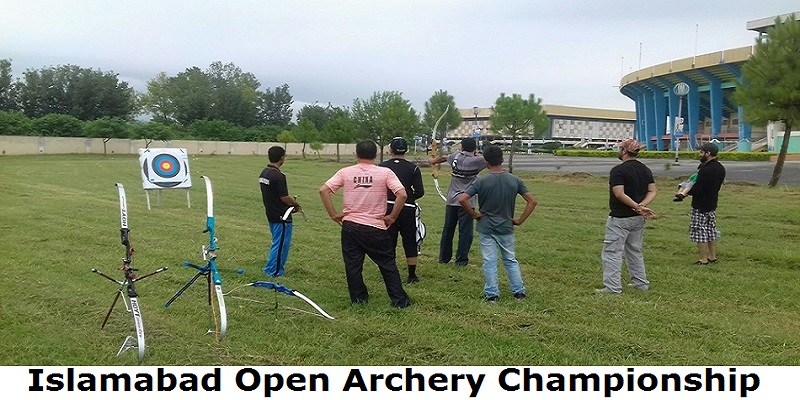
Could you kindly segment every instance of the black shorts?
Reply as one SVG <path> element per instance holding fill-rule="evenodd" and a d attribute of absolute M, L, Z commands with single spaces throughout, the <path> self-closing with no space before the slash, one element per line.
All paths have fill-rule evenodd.
<path fill-rule="evenodd" d="M 405 205 L 402 210 L 396 221 L 387 229 L 392 239 L 394 247 L 397 246 L 398 232 L 402 239 L 404 253 L 406 258 L 418 257 L 418 250 L 416 238 L 417 234 L 416 219 L 416 207 Z M 394 204 L 388 204 L 387 209 L 387 216 L 391 211 Z"/>

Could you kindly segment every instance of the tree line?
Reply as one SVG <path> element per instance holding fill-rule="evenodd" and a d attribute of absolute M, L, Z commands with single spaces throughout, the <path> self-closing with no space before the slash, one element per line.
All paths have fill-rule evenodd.
<path fill-rule="evenodd" d="M 293 122 L 292 96 L 288 84 L 264 88 L 254 74 L 244 71 L 233 63 L 212 62 L 205 70 L 193 66 L 171 77 L 162 72 L 147 82 L 145 93 L 138 93 L 115 73 L 70 65 L 63 65 L 26 70 L 19 79 L 12 78 L 11 60 L 0 59 L 0 135 L 19 135 L 80 137 L 145 139 L 149 141 L 182 139 L 199 140 L 292 142 L 303 144 L 303 156 L 321 143 L 342 144 L 372 138 L 383 149 L 393 137 L 401 136 L 410 139 L 417 135 L 430 140 L 442 140 L 448 130 L 460 126 L 462 119 L 454 99 L 447 91 L 439 90 L 431 96 L 419 114 L 399 91 L 376 91 L 367 99 L 356 98 L 350 107 L 315 104 L 303 106 L 297 113 L 297 120 Z M 515 138 L 519 135 L 542 136 L 549 126 L 539 98 L 501 94 L 492 117 L 492 126 L 500 127 L 495 133 Z M 436 132 L 432 132 L 435 122 L 442 117 Z"/>

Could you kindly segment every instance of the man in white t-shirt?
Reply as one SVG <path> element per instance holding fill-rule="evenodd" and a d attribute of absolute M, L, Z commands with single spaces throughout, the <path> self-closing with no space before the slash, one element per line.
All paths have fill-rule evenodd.
<path fill-rule="evenodd" d="M 341 246 L 350 297 L 353 303 L 368 303 L 369 294 L 362 275 L 365 254 L 378 265 L 392 305 L 397 308 L 405 308 L 412 304 L 403 288 L 396 262 L 395 250 L 387 228 L 395 222 L 407 198 L 407 194 L 401 182 L 391 170 L 373 164 L 377 154 L 377 146 L 372 140 L 364 140 L 355 145 L 358 161 L 355 165 L 343 168 L 321 186 L 320 195 L 323 204 L 331 219 L 341 225 Z M 344 187 L 342 212 L 337 212 L 333 206 L 332 195 Z M 389 190 L 396 195 L 396 201 L 391 213 L 386 215 L 387 194 Z"/>

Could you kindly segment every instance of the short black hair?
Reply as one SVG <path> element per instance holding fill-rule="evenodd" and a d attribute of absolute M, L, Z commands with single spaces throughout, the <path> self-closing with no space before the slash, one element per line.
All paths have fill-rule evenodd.
<path fill-rule="evenodd" d="M 461 145 L 462 151 L 472 152 L 476 150 L 477 146 L 476 142 L 474 138 L 466 138 L 461 141 Z"/>
<path fill-rule="evenodd" d="M 268 158 L 271 163 L 275 163 L 280 161 L 282 157 L 286 154 L 286 152 L 284 148 L 279 146 L 273 146 L 268 149 Z"/>
<path fill-rule="evenodd" d="M 356 148 L 356 154 L 359 159 L 372 160 L 376 159 L 377 153 L 377 146 L 375 142 L 371 140 L 364 140 L 357 143 Z"/>
<path fill-rule="evenodd" d="M 699 149 L 701 151 L 708 152 L 713 156 L 717 156 L 719 149 L 715 144 L 711 143 L 706 143 L 702 145 L 701 145 Z"/>
<path fill-rule="evenodd" d="M 498 146 L 494 145 L 490 145 L 483 148 L 483 156 L 487 163 L 491 166 L 500 166 L 503 162 L 503 154 L 502 149 Z"/>

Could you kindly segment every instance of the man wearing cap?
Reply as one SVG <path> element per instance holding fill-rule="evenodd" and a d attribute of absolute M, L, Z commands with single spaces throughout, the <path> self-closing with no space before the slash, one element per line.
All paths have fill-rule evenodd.
<path fill-rule="evenodd" d="M 637 159 L 640 146 L 635 139 L 627 139 L 620 143 L 618 157 L 623 162 L 611 169 L 609 181 L 609 204 L 610 212 L 607 219 L 602 256 L 604 288 L 595 290 L 599 293 L 621 294 L 622 290 L 621 276 L 623 254 L 629 271 L 631 281 L 629 286 L 645 291 L 649 289 L 650 282 L 647 280 L 642 249 L 645 220 L 654 216 L 653 211 L 647 207 L 656 197 L 657 190 L 651 170 Z"/>
<path fill-rule="evenodd" d="M 393 171 L 405 188 L 407 195 L 407 199 L 395 223 L 388 227 L 388 231 L 392 238 L 393 248 L 397 246 L 398 232 L 402 239 L 403 247 L 408 268 L 407 284 L 411 284 L 419 282 L 416 272 L 418 251 L 416 238 L 417 234 L 416 217 L 416 200 L 424 196 L 424 190 L 421 172 L 418 166 L 406 160 L 404 156 L 408 149 L 408 142 L 403 137 L 396 137 L 391 140 L 389 147 L 392 154 L 392 158 L 383 162 L 380 166 L 386 167 Z M 397 197 L 393 192 L 387 191 L 387 206 L 386 215 L 391 214 Z"/>
<path fill-rule="evenodd" d="M 692 207 L 690 227 L 690 241 L 697 243 L 698 251 L 698 259 L 695 264 L 702 265 L 717 262 L 716 247 L 716 242 L 719 238 L 719 232 L 716 225 L 716 210 L 718 203 L 719 192 L 726 176 L 726 170 L 717 159 L 718 147 L 712 143 L 705 143 L 699 149 L 699 156 L 701 164 L 698 170 L 696 182 L 688 192 L 692 197 Z"/>
<path fill-rule="evenodd" d="M 447 195 L 444 225 L 440 244 L 439 263 L 448 263 L 452 257 L 454 233 L 458 226 L 458 245 L 455 256 L 455 266 L 466 266 L 468 262 L 469 251 L 473 240 L 473 218 L 460 206 L 459 197 L 477 177 L 478 173 L 488 167 L 483 157 L 478 156 L 476 150 L 477 146 L 474 138 L 466 138 L 461 141 L 461 151 L 447 156 L 442 156 L 437 159 L 431 160 L 431 165 L 439 164 L 446 161 L 452 168 L 452 176 Z M 468 204 L 474 209 L 476 205 L 476 197 L 471 197 Z"/>

